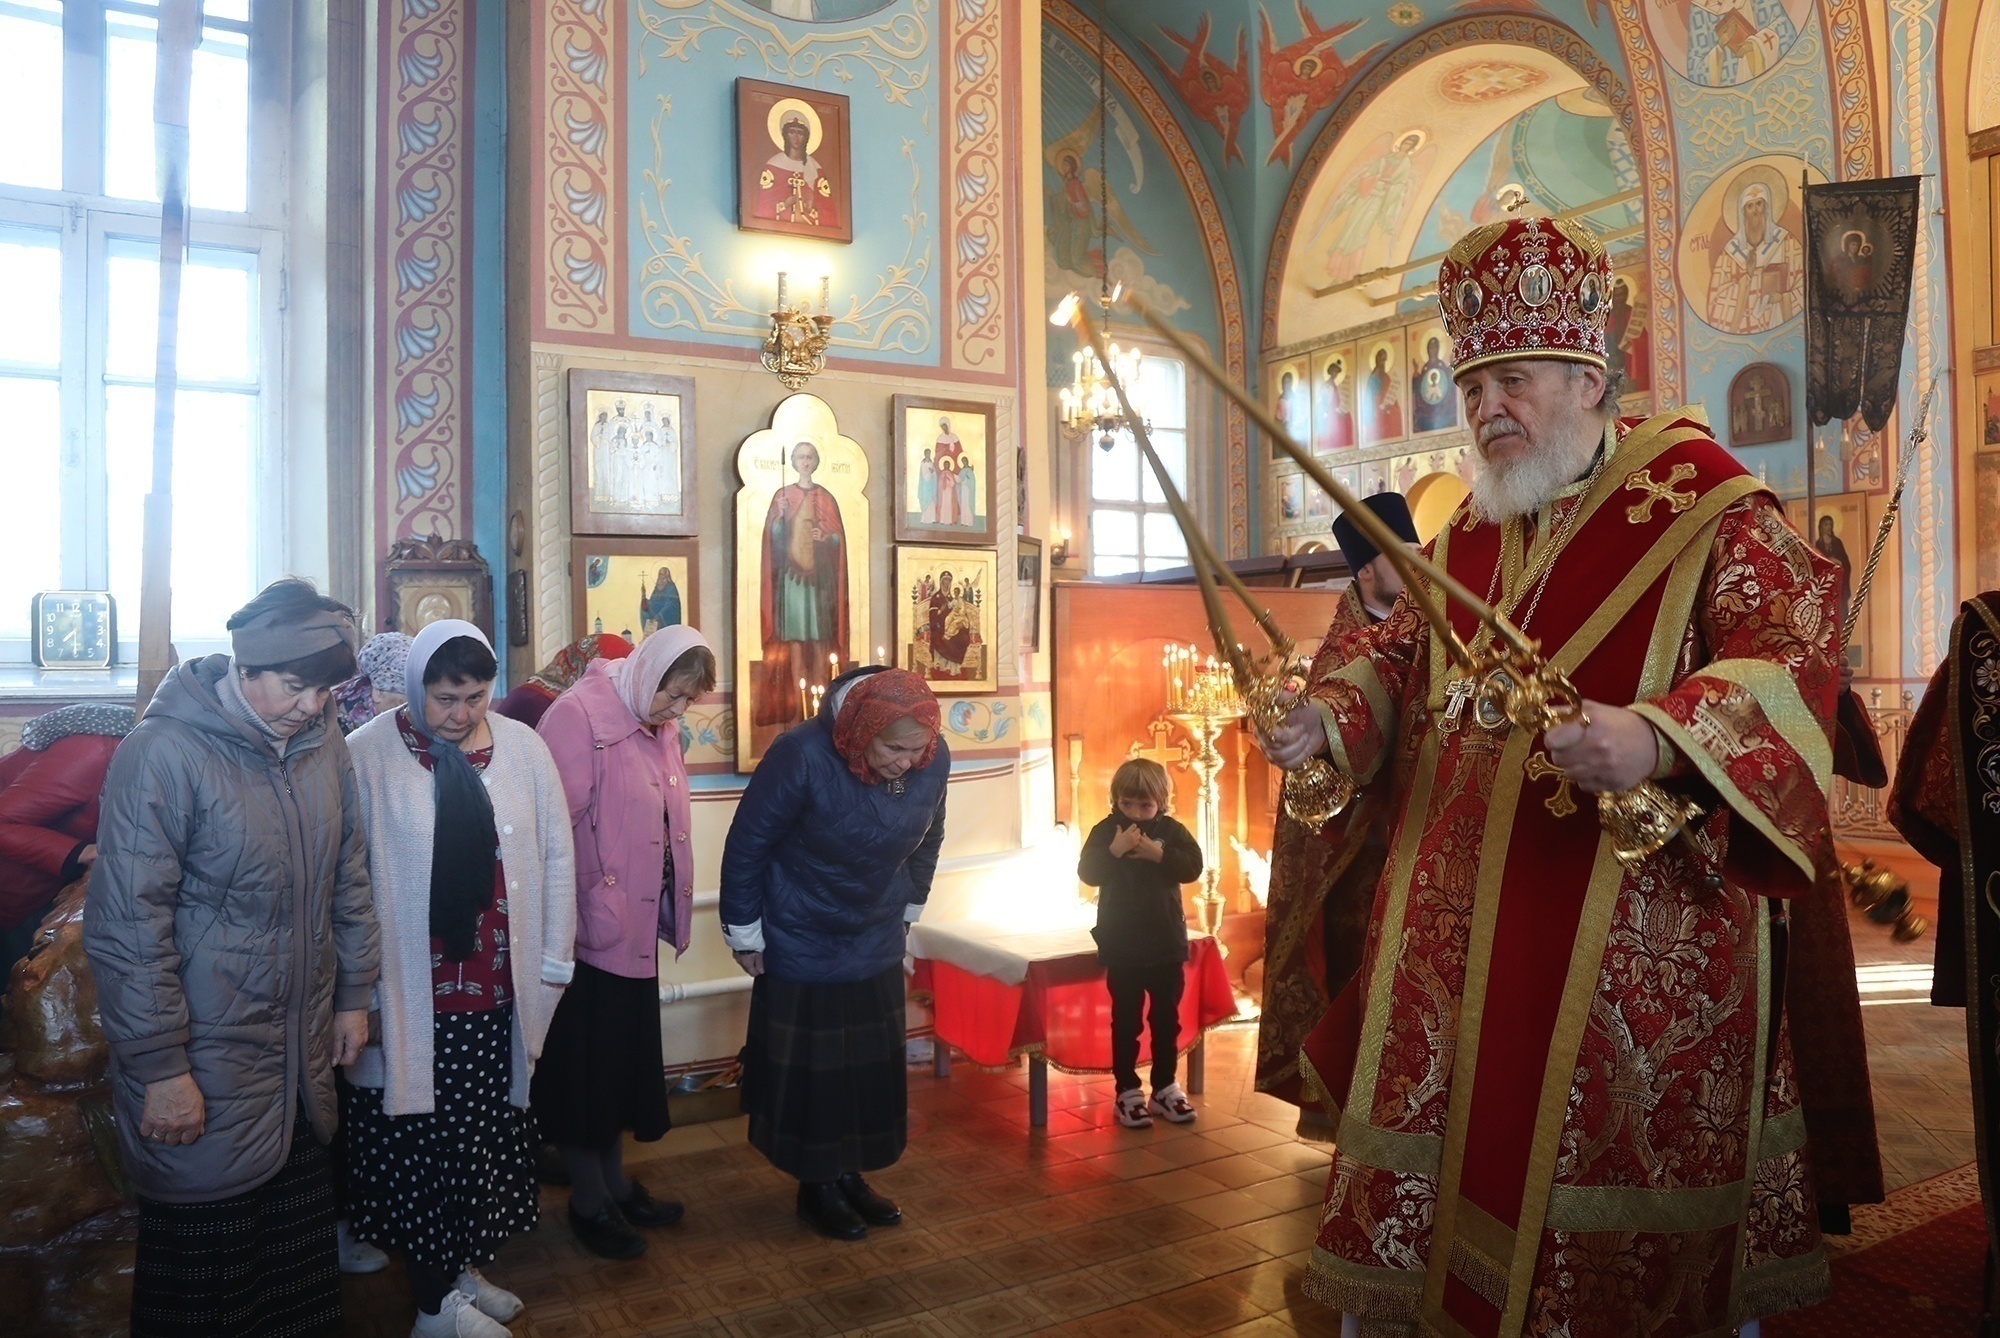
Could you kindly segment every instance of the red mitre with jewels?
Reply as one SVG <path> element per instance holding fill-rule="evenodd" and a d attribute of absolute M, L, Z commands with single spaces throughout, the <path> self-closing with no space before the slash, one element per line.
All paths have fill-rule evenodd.
<path fill-rule="evenodd" d="M 1549 358 L 1583 362 L 1602 368 L 1607 366 L 1606 332 L 1612 271 L 1604 250 L 1583 226 L 1564 220 L 1530 217 L 1483 225 L 1462 236 L 1440 264 L 1438 292 L 1443 318 L 1452 342 L 1455 374 L 1493 362 L 1519 358 Z"/>

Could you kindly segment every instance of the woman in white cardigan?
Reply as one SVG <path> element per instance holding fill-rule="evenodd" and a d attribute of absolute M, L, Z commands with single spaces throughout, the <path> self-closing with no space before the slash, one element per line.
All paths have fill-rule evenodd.
<path fill-rule="evenodd" d="M 353 1088 L 342 1115 L 349 1141 L 350 1216 L 356 1236 L 404 1252 L 418 1313 L 412 1337 L 503 1338 L 523 1304 L 480 1274 L 510 1234 L 535 1226 L 538 1216 L 529 1082 L 557 1003 L 574 970 L 573 855 L 567 800 L 549 750 L 531 728 L 487 711 L 498 666 L 489 641 L 470 623 L 449 619 L 426 626 L 409 648 L 406 705 L 371 721 L 349 738 L 361 802 L 383 952 L 370 1044 L 348 1074 Z"/>

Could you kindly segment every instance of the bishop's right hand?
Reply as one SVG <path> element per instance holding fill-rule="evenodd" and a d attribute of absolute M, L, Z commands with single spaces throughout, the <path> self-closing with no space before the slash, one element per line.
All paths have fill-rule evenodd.
<path fill-rule="evenodd" d="M 1311 700 L 1302 700 L 1294 704 L 1283 722 L 1268 731 L 1256 730 L 1259 745 L 1269 761 L 1283 770 L 1294 770 L 1312 758 L 1329 750 L 1324 719 Z"/>

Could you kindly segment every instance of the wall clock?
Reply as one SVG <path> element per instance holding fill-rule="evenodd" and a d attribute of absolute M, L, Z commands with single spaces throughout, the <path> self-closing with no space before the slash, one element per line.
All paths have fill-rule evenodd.
<path fill-rule="evenodd" d="M 114 598 L 105 591 L 42 591 L 33 596 L 31 610 L 34 633 L 32 648 L 33 662 L 39 667 L 57 669 L 102 669 L 113 663 L 116 651 L 116 619 Z"/>

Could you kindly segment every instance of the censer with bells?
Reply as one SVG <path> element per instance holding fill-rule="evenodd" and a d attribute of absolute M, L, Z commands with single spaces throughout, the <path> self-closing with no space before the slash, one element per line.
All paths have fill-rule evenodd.
<path fill-rule="evenodd" d="M 1285 430 L 1265 407 L 1227 376 L 1202 347 L 1163 320 L 1141 297 L 1128 291 L 1124 299 L 1246 413 L 1259 428 L 1313 480 L 1395 566 L 1404 581 L 1405 596 L 1424 617 L 1457 667 L 1473 684 L 1481 711 L 1537 733 L 1584 716 L 1581 695 L 1565 673 L 1541 657 L 1539 644 L 1434 563 L 1411 550 Z M 1106 368 L 1125 419 L 1185 539 L 1216 649 L 1230 666 L 1250 719 L 1266 734 L 1286 720 L 1306 685 L 1306 667 L 1295 646 L 1209 543 L 1152 447 L 1143 419 L 1133 409 L 1123 379 L 1110 369 L 1105 335 L 1073 293 L 1054 312 L 1051 323 L 1077 325 Z M 1661 849 L 1702 813 L 1700 807 L 1649 780 L 1628 791 L 1598 796 L 1599 817 L 1620 862 L 1632 863 Z M 1287 814 L 1315 829 L 1343 810 L 1356 792 L 1355 782 L 1322 757 L 1314 757 L 1286 775 L 1283 794 Z M 1218 576 L 1249 611 L 1267 641 L 1268 651 L 1254 658 L 1236 641 L 1218 590 Z M 1475 614 L 1483 629 L 1473 649 L 1450 626 L 1434 589 Z"/>

